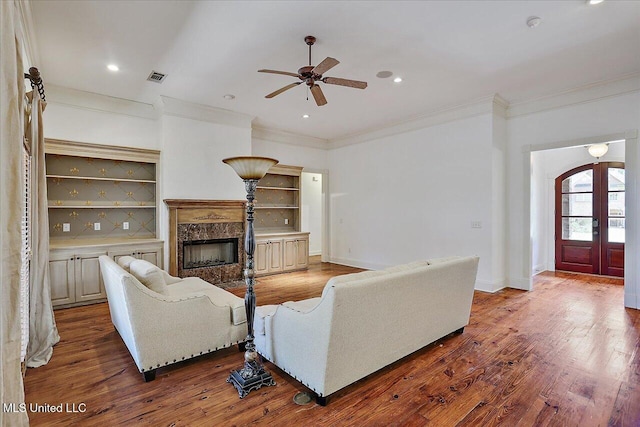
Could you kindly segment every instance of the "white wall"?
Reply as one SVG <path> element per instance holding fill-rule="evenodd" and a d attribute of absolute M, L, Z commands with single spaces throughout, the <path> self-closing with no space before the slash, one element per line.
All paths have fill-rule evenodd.
<path fill-rule="evenodd" d="M 504 224 L 493 224 L 492 175 L 493 118 L 489 113 L 334 149 L 329 152 L 331 212 L 331 261 L 375 269 L 419 259 L 453 255 L 480 255 L 480 262 L 477 286 L 491 288 L 496 279 L 493 275 L 492 244 L 493 228 Z M 482 221 L 481 229 L 471 229 L 471 221 Z"/>
<path fill-rule="evenodd" d="M 296 166 L 301 166 L 304 168 L 315 172 L 327 169 L 327 163 L 328 153 L 327 149 L 295 145 L 291 144 L 273 141 L 254 137 L 252 140 L 252 145 L 251 154 L 257 156 L 265 156 L 275 158 L 282 164 Z"/>
<path fill-rule="evenodd" d="M 508 179 L 509 223 L 508 253 L 513 254 L 509 259 L 509 282 L 512 287 L 529 289 L 532 270 L 531 262 L 530 215 L 530 183 L 531 175 L 530 152 L 567 145 L 577 145 L 578 141 L 587 140 L 640 128 L 640 92 L 636 90 L 621 94 L 602 97 L 594 101 L 577 103 L 520 115 L 509 119 L 507 128 L 509 144 Z M 640 256 L 637 252 L 636 240 L 640 243 L 639 218 L 632 215 L 636 212 L 640 213 L 637 198 L 632 191 L 637 187 L 638 173 L 640 165 L 640 150 L 636 148 L 637 136 L 627 141 L 625 149 L 628 194 L 627 203 L 628 216 L 627 223 L 627 239 L 626 251 L 629 257 L 633 257 L 635 265 L 640 264 Z M 625 280 L 625 303 L 633 300 L 636 307 L 640 307 L 640 275 L 626 257 L 625 262 L 625 277 L 634 280 Z"/>
<path fill-rule="evenodd" d="M 309 255 L 321 255 L 323 244 L 322 228 L 323 218 L 323 209 L 322 174 L 316 173 L 310 173 L 302 172 L 302 187 L 301 191 L 302 197 L 302 210 L 301 215 L 302 219 L 301 230 L 310 233 L 309 238 Z"/>
<path fill-rule="evenodd" d="M 532 265 L 534 274 L 545 270 L 555 271 L 555 226 L 554 222 L 555 204 L 555 179 L 565 172 L 579 166 L 594 162 L 594 158 L 589 155 L 585 146 L 581 145 L 576 147 L 539 151 L 531 153 L 532 176 L 531 181 L 531 227 L 532 249 Z M 610 144 L 608 153 L 600 161 L 617 161 L 624 162 L 625 156 L 625 142 Z"/>
<path fill-rule="evenodd" d="M 160 148 L 159 127 L 158 120 L 136 116 L 77 107 L 55 103 L 53 94 L 47 93 L 49 101 L 43 116 L 45 137 L 49 138 L 98 144 L 159 150 Z"/>

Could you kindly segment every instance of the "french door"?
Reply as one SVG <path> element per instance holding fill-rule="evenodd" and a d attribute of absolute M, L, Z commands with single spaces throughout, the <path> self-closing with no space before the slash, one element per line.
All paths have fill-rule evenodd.
<path fill-rule="evenodd" d="M 555 180 L 555 269 L 561 270 L 624 277 L 625 207 L 625 177 L 624 162 L 603 162 L 595 164 L 589 164 L 578 167 L 564 173 Z"/>

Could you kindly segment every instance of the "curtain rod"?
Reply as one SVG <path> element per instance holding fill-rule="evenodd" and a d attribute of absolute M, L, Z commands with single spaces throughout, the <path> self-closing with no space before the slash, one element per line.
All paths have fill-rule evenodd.
<path fill-rule="evenodd" d="M 42 100 L 46 102 L 45 96 L 44 85 L 39 72 L 38 68 L 34 67 L 29 67 L 29 73 L 24 73 L 24 78 L 30 80 L 32 89 L 37 88 L 38 91 Z"/>

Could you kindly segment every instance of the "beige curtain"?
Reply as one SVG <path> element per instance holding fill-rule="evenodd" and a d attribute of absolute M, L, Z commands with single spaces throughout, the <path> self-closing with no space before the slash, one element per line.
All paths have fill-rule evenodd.
<path fill-rule="evenodd" d="M 53 346 L 60 340 L 55 322 L 52 305 L 49 272 L 49 230 L 47 206 L 47 190 L 45 164 L 44 138 L 42 123 L 42 113 L 46 105 L 40 98 L 38 91 L 34 89 L 31 93 L 31 111 L 29 125 L 25 136 L 31 141 L 32 165 L 32 198 L 31 208 L 32 240 L 32 256 L 30 268 L 31 284 L 29 295 L 30 300 L 29 315 L 29 341 L 27 349 L 27 366 L 33 368 L 47 364 L 53 352 Z"/>
<path fill-rule="evenodd" d="M 24 84 L 23 67 L 21 53 L 21 40 L 17 39 L 18 16 L 15 3 L 11 1 L 0 1 L 0 176 L 0 351 L 1 355 L 0 374 L 0 401 L 3 406 L 0 411 L 0 426 L 21 426 L 28 425 L 28 418 L 26 412 L 20 410 L 20 405 L 24 403 L 24 389 L 21 371 L 20 282 L 21 246 L 22 188 L 22 152 L 23 138 Z"/>

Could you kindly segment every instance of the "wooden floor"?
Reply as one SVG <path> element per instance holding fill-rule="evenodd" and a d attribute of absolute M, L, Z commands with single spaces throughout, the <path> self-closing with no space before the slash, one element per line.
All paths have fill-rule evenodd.
<path fill-rule="evenodd" d="M 101 426 L 149 425 L 156 426 L 376 426 L 640 426 L 640 311 L 623 308 L 623 281 L 569 273 L 545 273 L 535 276 L 533 292 L 507 289 L 493 294 L 476 292 L 470 322 L 463 334 L 449 336 L 336 393 L 325 408 L 312 403 L 300 407 L 293 402 L 294 395 L 306 388 L 271 364 L 266 364 L 278 385 L 261 389 L 240 400 L 234 388 L 225 381 L 230 371 L 241 366 L 242 354 L 234 347 L 158 370 L 156 381 L 144 383 L 124 345 L 111 323 L 106 303 L 55 311 L 61 339 L 48 366 L 28 370 L 25 380 L 27 402 L 53 405 L 68 404 L 87 411 L 74 413 L 29 413 L 32 426 L 76 425 Z M 261 278 L 256 287 L 259 305 L 319 296 L 328 277 L 357 270 L 315 261 L 309 271 Z M 242 297 L 243 288 L 233 290 Z"/>

